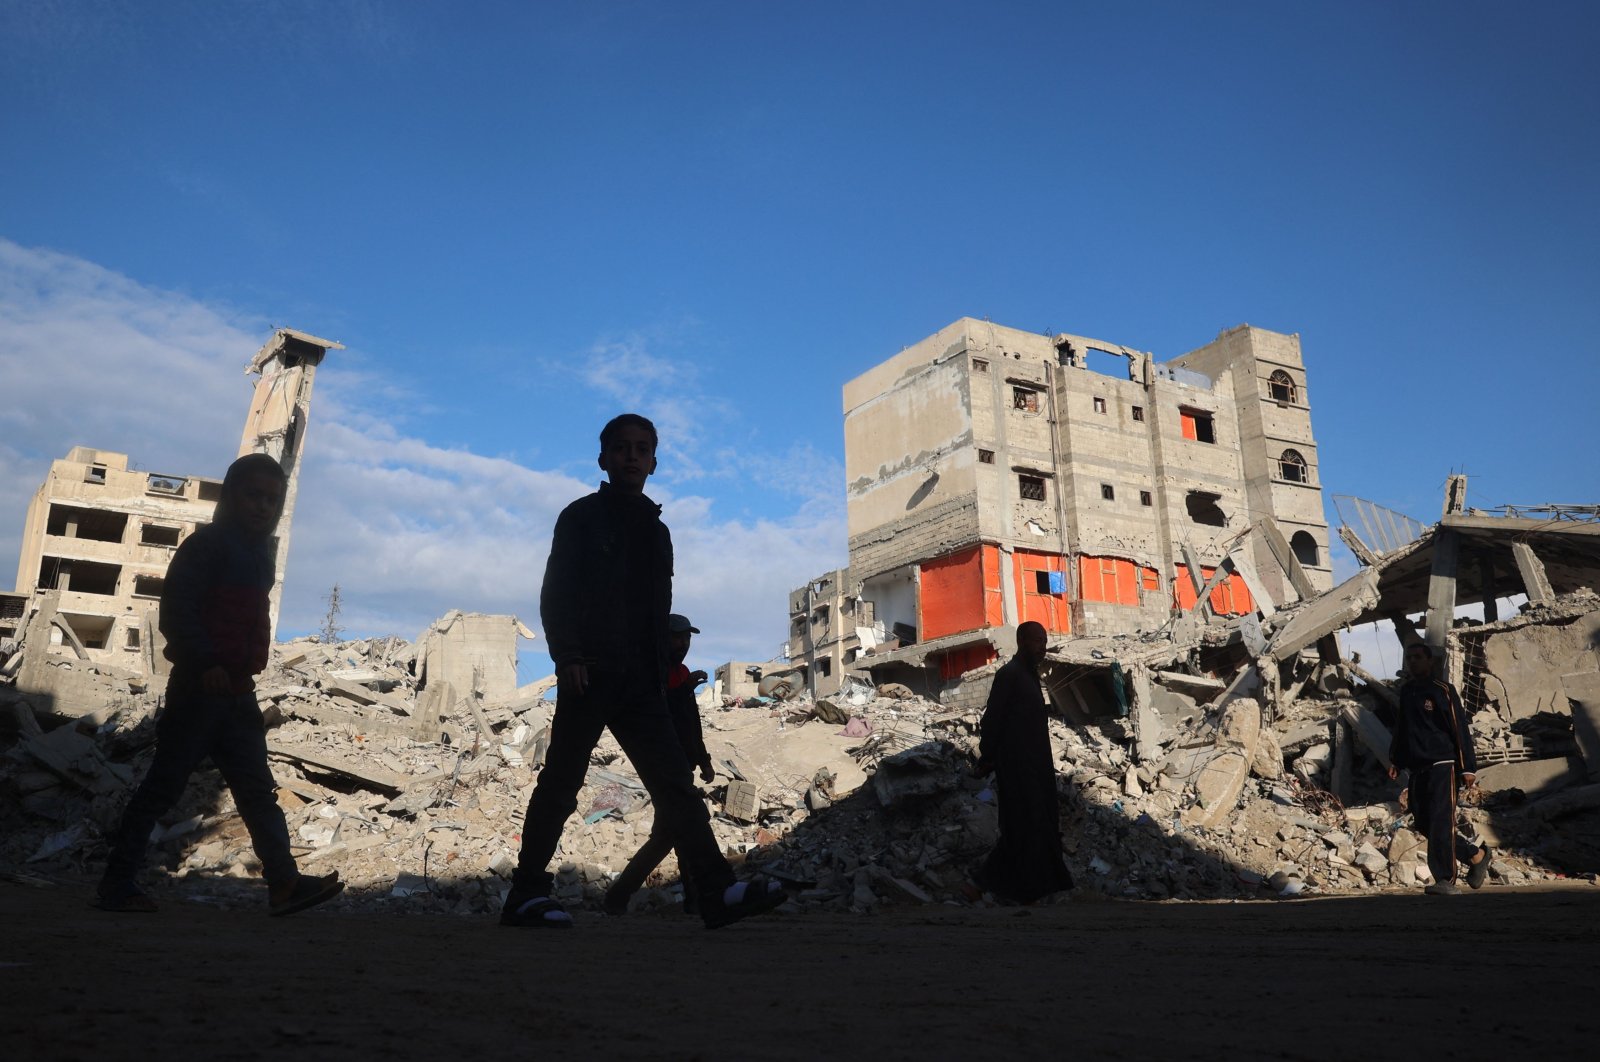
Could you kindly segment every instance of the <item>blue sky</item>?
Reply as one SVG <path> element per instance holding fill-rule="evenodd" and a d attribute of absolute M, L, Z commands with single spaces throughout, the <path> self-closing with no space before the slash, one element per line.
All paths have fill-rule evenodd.
<path fill-rule="evenodd" d="M 19 397 L 0 425 L 0 573 L 8 573 L 25 499 L 51 458 L 82 441 L 215 473 L 243 415 L 238 366 L 276 323 L 344 341 L 319 381 L 307 488 L 323 514 L 297 523 L 285 623 L 313 626 L 327 582 L 342 580 L 351 626 L 411 633 L 442 607 L 508 609 L 531 619 L 552 509 L 592 478 L 597 425 L 625 405 L 657 415 L 667 433 L 660 487 L 687 547 L 679 575 L 713 656 L 769 656 L 782 640 L 785 589 L 843 559 L 841 384 L 960 315 L 1102 337 L 1172 357 L 1241 322 L 1302 334 L 1326 492 L 1361 494 L 1429 521 L 1449 470 L 1472 475 L 1472 504 L 1600 500 L 1588 431 L 1599 375 L 1600 8 L 1588 3 L 1176 4 L 379 3 L 356 0 L 129 4 L 0 0 L 0 232 L 5 252 L 0 388 Z M 170 372 L 151 417 L 95 410 L 108 440 L 85 440 L 82 420 L 38 406 L 134 393 L 154 365 Z M 78 358 L 107 384 L 102 397 L 48 385 L 40 363 Z M 219 397 L 201 419 L 182 391 Z"/>

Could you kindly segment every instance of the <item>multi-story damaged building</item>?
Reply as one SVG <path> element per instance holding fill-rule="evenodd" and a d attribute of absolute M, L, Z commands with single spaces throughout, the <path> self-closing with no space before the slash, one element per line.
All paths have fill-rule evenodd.
<path fill-rule="evenodd" d="M 42 595 L 55 590 L 52 640 L 76 641 L 90 661 L 148 672 L 162 669 L 155 615 L 168 565 L 180 542 L 211 518 L 222 488 L 218 479 L 132 470 L 126 454 L 79 446 L 54 463 L 28 508 L 14 593 L 0 595 L 0 637 L 15 637 L 31 605 Z M 315 370 L 328 349 L 343 349 L 339 343 L 280 328 L 245 368 L 258 376 L 237 456 L 264 451 L 280 461 L 289 476 L 287 498 L 276 541 L 277 580 L 272 595 L 272 621 L 275 628 Z"/>
<path fill-rule="evenodd" d="M 1211 344 L 1164 362 L 1127 346 L 1072 334 L 1041 335 L 964 317 L 846 384 L 843 393 L 850 566 L 791 594 L 789 656 L 808 665 L 808 686 L 822 694 L 837 686 L 841 672 L 870 653 L 875 668 L 899 662 L 951 678 L 995 658 L 1015 624 L 1035 619 L 1056 635 L 1101 635 L 1154 629 L 1206 597 L 1206 613 L 1237 616 L 1254 611 L 1254 594 L 1284 595 L 1331 587 L 1332 577 L 1306 374 L 1298 337 L 1244 325 L 1221 333 Z M 827 609 L 850 608 L 819 633 L 815 584 L 832 581 Z M 1265 535 L 1241 536 L 1251 526 L 1264 526 Z"/>

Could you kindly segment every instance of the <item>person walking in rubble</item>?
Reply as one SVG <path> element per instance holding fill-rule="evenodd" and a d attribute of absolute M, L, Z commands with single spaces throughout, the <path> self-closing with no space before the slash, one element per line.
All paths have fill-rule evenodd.
<path fill-rule="evenodd" d="M 253 454 L 238 459 L 227 469 L 212 523 L 195 531 L 180 545 L 169 566 L 159 603 L 159 628 L 166 640 L 165 656 L 172 662 L 164 708 L 157 722 L 156 752 L 148 772 L 124 810 L 96 896 L 96 906 L 115 912 L 154 912 L 157 905 L 135 884 L 154 825 L 181 797 L 190 775 L 206 756 L 219 768 L 248 830 L 268 886 L 269 914 L 286 915 L 328 900 L 344 889 L 335 872 L 322 876 L 301 875 L 293 858 L 285 817 L 274 796 L 276 784 L 268 768 L 264 721 L 254 691 L 254 677 L 266 667 L 271 642 L 270 595 L 275 579 L 274 534 L 283 509 L 287 479 L 279 463 L 267 454 Z"/>
<path fill-rule="evenodd" d="M 1074 882 L 1063 858 L 1060 833 L 1058 792 L 1045 703 L 1038 671 L 1047 651 L 1048 635 L 1043 625 L 1029 620 L 1017 628 L 1017 653 L 996 672 L 980 727 L 979 774 L 994 773 L 998 800 L 1000 838 L 979 872 L 980 885 L 993 893 L 1016 902 L 1031 903 L 1052 893 L 1071 888 Z"/>
<path fill-rule="evenodd" d="M 1488 846 L 1473 846 L 1456 832 L 1457 782 L 1470 788 L 1476 784 L 1476 761 L 1467 720 L 1458 692 L 1451 684 L 1436 679 L 1433 649 L 1418 641 L 1405 649 L 1406 680 L 1400 688 L 1396 724 L 1391 743 L 1389 777 L 1394 780 L 1402 770 L 1409 771 L 1408 804 L 1419 832 L 1427 839 L 1427 863 L 1434 880 L 1424 891 L 1433 895 L 1456 895 L 1461 892 L 1456 883 L 1460 863 L 1467 864 L 1466 882 L 1473 890 L 1483 887 L 1491 865 Z"/>
<path fill-rule="evenodd" d="M 698 767 L 702 781 L 709 783 L 715 779 L 715 769 L 705 745 L 695 689 L 709 679 L 704 671 L 690 671 L 684 662 L 691 647 L 693 635 L 701 632 L 684 616 L 672 613 L 668 618 L 669 645 L 671 665 L 667 678 L 666 701 L 672 724 L 690 767 Z M 647 839 L 615 880 L 605 896 L 605 909 L 608 914 L 621 915 L 626 913 L 630 899 L 674 845 L 665 818 L 658 816 Z M 680 856 L 680 871 L 683 880 L 685 913 L 698 914 L 698 905 L 686 867 Z"/>
<path fill-rule="evenodd" d="M 601 431 L 598 464 L 608 477 L 597 492 L 570 504 L 557 519 L 540 598 L 541 617 L 559 683 L 549 749 L 525 815 L 519 860 L 500 917 L 501 924 L 516 927 L 571 928 L 572 917 L 552 896 L 553 879 L 548 867 L 585 779 L 591 754 L 604 729 L 609 728 L 638 773 L 693 882 L 704 923 L 712 929 L 776 907 L 787 899 L 779 883 L 762 878 L 739 882 L 722 854 L 668 711 L 666 695 L 673 554 L 669 531 L 660 518 L 660 508 L 644 494 L 645 481 L 656 471 L 658 435 L 652 422 L 636 414 L 623 414 L 609 421 Z"/>

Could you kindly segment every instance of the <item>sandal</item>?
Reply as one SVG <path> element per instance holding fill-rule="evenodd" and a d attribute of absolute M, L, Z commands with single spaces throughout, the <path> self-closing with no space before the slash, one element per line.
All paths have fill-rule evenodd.
<path fill-rule="evenodd" d="M 269 889 L 269 916 L 278 917 L 298 912 L 329 900 L 343 891 L 345 884 L 338 877 L 337 871 L 321 876 L 298 875 L 293 883 L 282 889 L 274 888 Z"/>
<path fill-rule="evenodd" d="M 720 928 L 748 917 L 769 911 L 787 902 L 788 897 L 781 882 L 758 875 L 748 881 L 738 882 L 726 889 L 720 903 L 705 904 L 703 917 L 706 928 L 713 929 Z M 736 893 L 736 898 L 730 901 L 728 893 Z"/>
<path fill-rule="evenodd" d="M 500 917 L 500 925 L 523 928 L 536 927 L 555 929 L 571 929 L 574 924 L 570 915 L 560 903 L 549 897 L 526 898 L 513 893 L 508 895 Z"/>

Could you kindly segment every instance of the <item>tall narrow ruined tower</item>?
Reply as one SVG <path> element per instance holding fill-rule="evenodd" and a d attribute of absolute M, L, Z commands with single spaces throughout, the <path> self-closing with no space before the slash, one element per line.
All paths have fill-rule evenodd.
<path fill-rule="evenodd" d="M 279 328 L 245 368 L 247 373 L 259 374 L 237 457 L 264 452 L 279 461 L 288 476 L 284 509 L 276 538 L 275 577 L 270 606 L 272 632 L 275 639 L 299 477 L 301 457 L 304 451 L 311 398 L 316 369 L 329 349 L 344 349 L 342 344 L 286 328 Z"/>

